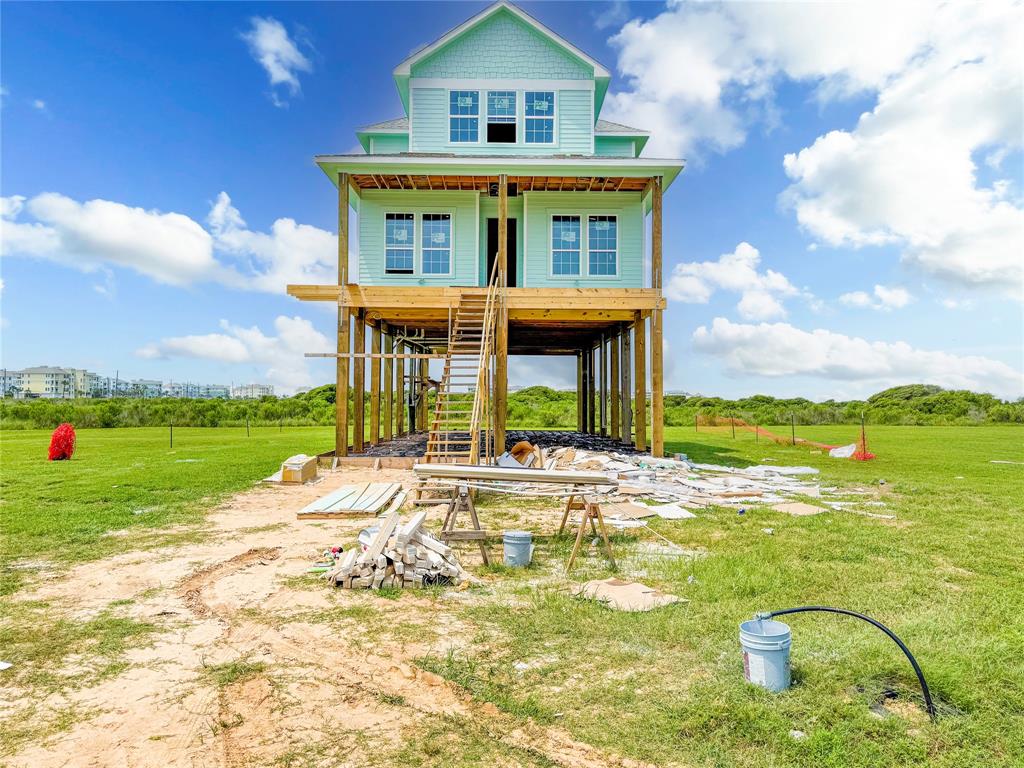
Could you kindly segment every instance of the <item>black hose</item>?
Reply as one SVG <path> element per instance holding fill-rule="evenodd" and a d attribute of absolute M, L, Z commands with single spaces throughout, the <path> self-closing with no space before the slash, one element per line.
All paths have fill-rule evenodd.
<path fill-rule="evenodd" d="M 930 691 L 920 666 L 909 649 L 897 635 L 888 628 L 876 620 L 865 615 L 845 609 L 823 606 L 805 606 L 775 611 L 765 614 L 758 614 L 758 618 L 770 618 L 783 615 L 805 612 L 826 612 L 851 616 L 866 621 L 882 631 L 897 644 L 910 662 L 918 678 L 929 717 L 934 722 L 937 718 L 935 707 L 931 697 Z"/>

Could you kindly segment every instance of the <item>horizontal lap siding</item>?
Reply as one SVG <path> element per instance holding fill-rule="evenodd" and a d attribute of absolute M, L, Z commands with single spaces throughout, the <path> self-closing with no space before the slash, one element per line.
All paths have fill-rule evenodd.
<path fill-rule="evenodd" d="M 399 135 L 376 135 L 371 137 L 371 141 L 370 154 L 395 154 L 409 151 L 409 139 L 408 134 L 401 134 Z"/>
<path fill-rule="evenodd" d="M 476 285 L 478 278 L 478 263 L 476 202 L 477 192 L 388 191 L 364 190 L 362 194 L 359 215 L 359 283 L 365 285 L 418 285 L 441 286 L 460 285 L 465 286 Z M 391 275 L 385 273 L 384 218 L 386 213 L 440 213 L 449 211 L 453 214 L 454 246 L 452 275 Z"/>
<path fill-rule="evenodd" d="M 412 92 L 411 125 L 411 152 L 435 152 L 446 151 L 448 137 L 447 120 L 448 113 L 447 92 L 442 88 L 415 88 Z"/>
<path fill-rule="evenodd" d="M 583 154 L 588 155 L 592 153 L 593 110 L 592 93 L 587 91 L 571 90 L 561 90 L 558 94 L 558 152 L 568 154 Z"/>
<path fill-rule="evenodd" d="M 526 216 L 525 287 L 576 287 L 639 288 L 644 286 L 643 263 L 643 223 L 640 193 L 585 193 L 532 192 L 526 194 Z M 582 225 L 585 229 L 587 214 L 614 214 L 618 216 L 618 246 L 619 276 L 614 278 L 581 276 L 577 278 L 555 277 L 550 276 L 550 226 L 551 214 L 566 213 L 580 214 L 583 218 Z M 582 250 L 581 259 L 585 265 L 586 251 Z"/>
<path fill-rule="evenodd" d="M 630 137 L 618 136 L 595 136 L 595 154 L 599 156 L 636 157 L 634 139 Z"/>

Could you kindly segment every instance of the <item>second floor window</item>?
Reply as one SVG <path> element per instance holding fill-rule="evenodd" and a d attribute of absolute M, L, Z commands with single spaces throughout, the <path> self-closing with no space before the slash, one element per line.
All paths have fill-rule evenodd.
<path fill-rule="evenodd" d="M 470 142 L 475 143 L 479 141 L 479 122 L 480 106 L 479 101 L 480 95 L 478 91 L 458 91 L 454 90 L 449 92 L 449 121 L 450 133 L 449 138 L 451 142 Z"/>
<path fill-rule="evenodd" d="M 554 91 L 545 92 L 525 92 L 525 143 L 536 143 L 547 144 L 554 143 Z"/>
<path fill-rule="evenodd" d="M 414 213 L 387 213 L 385 219 L 385 272 L 391 274 L 412 274 L 414 270 Z"/>
<path fill-rule="evenodd" d="M 487 96 L 487 116 L 486 139 L 487 143 L 517 143 L 517 108 L 515 91 L 488 91 Z"/>
<path fill-rule="evenodd" d="M 561 276 L 580 275 L 581 239 L 581 228 L 580 215 L 553 215 L 552 220 L 552 274 Z"/>
<path fill-rule="evenodd" d="M 421 260 L 423 274 L 449 274 L 451 270 L 452 228 L 451 215 L 446 213 L 442 214 L 423 213 L 421 221 Z"/>

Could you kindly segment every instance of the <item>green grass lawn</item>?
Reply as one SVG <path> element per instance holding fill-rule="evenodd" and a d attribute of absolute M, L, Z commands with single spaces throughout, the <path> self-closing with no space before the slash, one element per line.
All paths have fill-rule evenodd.
<path fill-rule="evenodd" d="M 480 629 L 472 650 L 419 661 L 511 714 L 563 727 L 577 739 L 641 761 L 706 766 L 1019 766 L 1024 752 L 1024 521 L 1024 465 L 990 463 L 992 459 L 1024 462 L 1024 428 L 874 427 L 868 437 L 878 459 L 865 463 L 830 458 L 807 448 L 755 442 L 753 434 L 673 428 L 666 430 L 666 448 L 699 461 L 743 465 L 773 458 L 777 463 L 819 466 L 823 484 L 876 489 L 885 480 L 884 506 L 866 509 L 897 515 L 893 523 L 841 511 L 799 518 L 763 510 L 711 509 L 692 520 L 655 522 L 654 529 L 688 549 L 708 552 L 701 559 L 623 557 L 624 574 L 690 600 L 646 614 L 624 614 L 574 599 L 557 571 L 571 544 L 564 538 L 539 543 L 536 568 L 518 574 L 492 569 L 493 598 L 443 602 L 438 609 L 456 612 Z M 334 431 L 328 428 L 253 428 L 177 429 L 173 451 L 162 428 L 79 431 L 79 449 L 73 462 L 46 462 L 47 431 L 0 431 L 4 585 L 17 590 L 25 563 L 67 564 L 158 540 L 167 525 L 198 522 L 209 505 L 272 472 L 286 455 L 329 449 Z M 811 614 L 787 617 L 793 631 L 793 689 L 777 696 L 743 684 L 736 625 L 757 611 L 823 603 L 865 612 L 893 628 L 908 644 L 922 665 L 943 716 L 936 725 L 914 712 L 880 719 L 868 707 L 892 688 L 907 702 L 918 701 L 917 683 L 904 657 L 881 633 L 856 619 Z M 800 427 L 800 436 L 834 444 L 854 441 L 855 427 Z M 574 578 L 608 575 L 599 557 L 586 557 Z M 624 535 L 616 543 L 623 555 L 631 547 Z M 128 540 L 105 533 L 129 528 Z"/>
<path fill-rule="evenodd" d="M 245 428 L 175 428 L 172 449 L 167 428 L 79 429 L 76 452 L 72 461 L 47 462 L 49 430 L 0 430 L 0 514 L 3 532 L 1 593 L 13 592 L 22 580 L 23 569 L 10 567 L 15 563 L 66 564 L 99 557 L 127 547 L 125 539 L 109 537 L 108 532 L 127 529 L 137 540 L 174 524 L 199 522 L 204 510 L 224 496 L 250 486 L 277 469 L 283 459 L 292 454 L 322 452 L 333 447 L 333 427 L 253 427 L 248 438 Z"/>

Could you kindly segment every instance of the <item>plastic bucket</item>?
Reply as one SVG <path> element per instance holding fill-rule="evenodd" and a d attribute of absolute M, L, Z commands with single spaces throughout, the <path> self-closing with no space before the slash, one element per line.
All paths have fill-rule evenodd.
<path fill-rule="evenodd" d="M 744 675 L 747 682 L 761 686 L 773 692 L 779 692 L 788 689 L 791 681 L 790 662 L 791 631 L 787 624 L 769 619 L 753 619 L 739 624 L 739 637 L 743 655 Z"/>
<path fill-rule="evenodd" d="M 531 532 L 523 531 L 506 531 L 503 536 L 504 564 L 515 567 L 527 567 L 531 561 L 533 549 Z"/>

